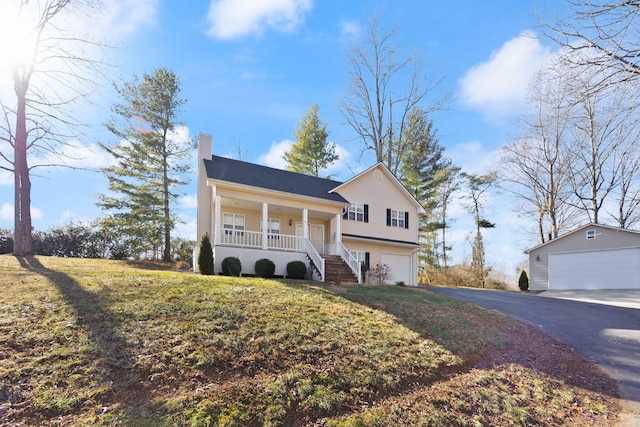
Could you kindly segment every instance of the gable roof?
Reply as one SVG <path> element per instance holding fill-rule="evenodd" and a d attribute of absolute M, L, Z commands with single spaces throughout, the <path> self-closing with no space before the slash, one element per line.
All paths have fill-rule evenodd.
<path fill-rule="evenodd" d="M 346 204 L 350 203 L 339 194 L 331 191 L 342 183 L 337 181 L 278 169 L 223 157 L 212 155 L 211 159 L 203 159 L 207 178 L 213 180 L 233 183 L 282 192 L 322 199 Z"/>
<path fill-rule="evenodd" d="M 369 168 L 345 182 L 338 185 L 338 186 L 331 190 L 333 192 L 338 192 L 340 188 L 358 179 L 374 169 L 380 169 L 387 177 L 415 206 L 419 214 L 425 214 L 426 212 L 424 208 L 406 188 L 388 168 L 381 161 L 375 165 Z"/>
<path fill-rule="evenodd" d="M 563 234 L 554 239 L 548 241 L 526 250 L 524 253 L 527 254 L 542 247 L 552 244 L 565 237 L 590 227 L 599 227 L 614 231 L 621 232 L 626 232 L 634 234 L 640 235 L 640 231 L 633 230 L 617 227 L 596 223 L 588 223 L 584 225 Z"/>

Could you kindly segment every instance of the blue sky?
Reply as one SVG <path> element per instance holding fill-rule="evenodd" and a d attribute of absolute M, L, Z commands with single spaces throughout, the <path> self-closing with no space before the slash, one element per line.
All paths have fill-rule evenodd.
<path fill-rule="evenodd" d="M 448 111 L 432 116 L 446 155 L 467 172 L 483 173 L 497 167 L 497 148 L 515 137 L 514 117 L 522 110 L 529 78 L 557 49 L 548 41 L 541 38 L 536 12 L 550 20 L 558 7 L 553 1 L 503 0 L 418 1 L 256 0 L 169 1 L 165 0 L 105 0 L 106 7 L 94 31 L 109 37 L 116 49 L 112 52 L 112 67 L 85 114 L 88 126 L 84 135 L 66 148 L 78 159 L 73 164 L 97 168 L 110 162 L 108 156 L 98 148 L 97 141 L 117 143 L 101 126 L 110 116 L 110 107 L 116 99 L 108 79 L 121 81 L 162 66 L 175 71 L 182 81 L 182 95 L 187 101 L 181 118 L 184 123 L 178 134 L 192 139 L 199 131 L 214 135 L 214 155 L 236 155 L 240 145 L 245 160 L 282 168 L 281 154 L 291 139 L 300 118 L 313 103 L 318 103 L 332 141 L 338 145 L 343 158 L 331 171 L 341 180 L 373 164 L 370 154 L 360 158 L 360 147 L 339 112 L 339 99 L 347 95 L 348 82 L 346 54 L 362 36 L 368 20 L 379 16 L 386 27 L 397 26 L 396 48 L 408 54 L 416 54 L 426 74 L 444 79 L 438 93 L 449 96 Z M 34 229 L 43 230 L 73 221 L 89 220 L 102 214 L 94 205 L 97 194 L 106 190 L 107 180 L 98 173 L 60 168 L 39 171 L 33 178 L 32 205 Z M 496 271 L 514 276 L 515 265 L 525 260 L 522 251 L 535 244 L 535 234 L 524 232 L 529 220 L 517 216 L 505 193 L 493 195 L 487 203 L 485 216 L 498 225 L 486 233 L 487 259 Z M 470 254 L 468 238 L 474 224 L 460 205 L 451 213 L 456 218 L 449 235 L 458 261 Z M 179 208 L 185 222 L 177 231 L 184 237 L 195 238 L 195 177 L 186 188 Z M 11 175 L 0 172 L 0 228 L 13 228 L 13 184 Z M 1 77 L 0 85 L 10 84 L 6 74 Z"/>

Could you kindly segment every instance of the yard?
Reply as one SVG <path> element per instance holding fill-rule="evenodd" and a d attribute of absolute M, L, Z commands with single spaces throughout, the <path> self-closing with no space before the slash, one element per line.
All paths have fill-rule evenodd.
<path fill-rule="evenodd" d="M 490 311 L 419 290 L 393 286 L 330 286 L 311 282 L 203 276 L 174 271 L 154 264 L 44 257 L 19 258 L 3 254 L 0 265 L 0 425 L 135 426 L 327 425 L 332 426 L 415 425 L 532 425 L 551 426 L 614 425 L 620 405 L 615 396 L 616 385 L 594 366 L 581 359 L 572 349 L 537 330 Z"/>

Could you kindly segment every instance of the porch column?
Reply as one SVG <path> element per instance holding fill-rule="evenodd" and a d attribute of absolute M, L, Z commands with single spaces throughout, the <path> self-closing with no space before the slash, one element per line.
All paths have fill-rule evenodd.
<path fill-rule="evenodd" d="M 309 239 L 309 232 L 308 213 L 308 209 L 304 208 L 302 213 L 302 217 L 303 225 L 302 223 L 303 231 L 303 238 L 307 240 Z"/>
<path fill-rule="evenodd" d="M 262 249 L 267 251 L 268 247 L 268 203 L 264 202 L 263 201 L 262 210 Z"/>
<path fill-rule="evenodd" d="M 342 226 L 341 222 L 342 220 L 342 216 L 341 214 L 337 214 L 335 220 L 336 218 L 336 244 L 341 243 L 342 241 Z"/>
<path fill-rule="evenodd" d="M 221 205 L 221 196 L 215 196 L 214 209 L 214 245 L 221 245 L 221 233 L 222 228 L 221 224 L 222 220 Z"/>

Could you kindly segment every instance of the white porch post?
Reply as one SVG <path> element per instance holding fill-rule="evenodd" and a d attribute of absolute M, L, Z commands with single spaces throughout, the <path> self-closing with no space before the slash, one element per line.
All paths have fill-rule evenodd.
<path fill-rule="evenodd" d="M 263 201 L 262 210 L 262 249 L 267 251 L 268 247 L 268 203 L 264 202 Z"/>
<path fill-rule="evenodd" d="M 338 214 L 336 216 L 336 244 L 338 244 L 342 242 L 342 225 L 341 223 L 342 219 L 342 215 Z"/>
<path fill-rule="evenodd" d="M 221 224 L 222 220 L 221 207 L 221 196 L 215 196 L 214 213 L 215 211 L 214 218 L 214 245 L 221 245 L 221 228 L 222 230 Z"/>
<path fill-rule="evenodd" d="M 308 209 L 304 208 L 302 213 L 302 217 L 303 225 L 302 223 L 303 231 L 303 238 L 307 240 L 309 239 L 309 232 L 308 213 Z"/>

